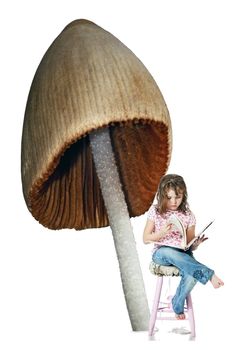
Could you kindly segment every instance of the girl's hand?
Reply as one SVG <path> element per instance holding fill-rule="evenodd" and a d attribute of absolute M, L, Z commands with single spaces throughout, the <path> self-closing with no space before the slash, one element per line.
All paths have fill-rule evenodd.
<path fill-rule="evenodd" d="M 171 224 L 167 224 L 162 227 L 159 233 L 160 235 L 160 239 L 162 238 L 170 231 L 172 224 L 170 223 Z"/>
<path fill-rule="evenodd" d="M 191 248 L 192 250 L 196 250 L 201 243 L 208 239 L 208 237 L 205 237 L 204 233 L 203 235 L 198 238 L 192 245 Z"/>

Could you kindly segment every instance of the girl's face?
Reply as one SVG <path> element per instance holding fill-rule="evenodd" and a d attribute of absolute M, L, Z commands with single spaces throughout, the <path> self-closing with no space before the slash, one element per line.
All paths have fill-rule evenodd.
<path fill-rule="evenodd" d="M 181 203 L 183 199 L 183 193 L 180 189 L 178 192 L 178 194 L 172 189 L 168 189 L 166 193 L 166 209 L 169 210 L 177 210 Z"/>

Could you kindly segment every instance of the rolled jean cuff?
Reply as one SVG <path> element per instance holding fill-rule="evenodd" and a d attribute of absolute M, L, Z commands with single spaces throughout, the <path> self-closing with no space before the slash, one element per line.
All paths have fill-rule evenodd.
<path fill-rule="evenodd" d="M 205 268 L 198 269 L 194 271 L 193 276 L 196 280 L 203 284 L 206 284 L 212 277 L 214 273 L 214 271 L 208 268 L 204 267 Z"/>

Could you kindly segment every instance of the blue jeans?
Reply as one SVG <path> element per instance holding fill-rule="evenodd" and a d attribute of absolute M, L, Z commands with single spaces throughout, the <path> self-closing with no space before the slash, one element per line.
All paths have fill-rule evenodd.
<path fill-rule="evenodd" d="M 191 291 L 197 282 L 198 281 L 205 284 L 210 280 L 214 273 L 214 271 L 210 269 L 206 266 L 198 262 L 193 256 L 191 250 L 185 251 L 175 248 L 165 246 L 161 246 L 160 248 L 153 253 L 152 260 L 156 263 L 160 265 L 164 265 L 168 266 L 173 265 L 177 267 L 180 271 L 181 279 L 175 295 L 172 300 L 172 305 L 173 309 L 176 314 L 181 314 L 184 312 L 184 308 L 185 300 L 187 296 Z"/>

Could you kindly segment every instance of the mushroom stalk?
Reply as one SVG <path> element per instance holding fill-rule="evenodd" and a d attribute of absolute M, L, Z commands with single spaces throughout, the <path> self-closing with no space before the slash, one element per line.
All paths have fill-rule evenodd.
<path fill-rule="evenodd" d="M 93 132 L 89 135 L 93 157 L 98 177 L 112 232 L 116 251 L 118 259 L 123 289 L 127 307 L 133 331 L 144 331 L 148 329 L 149 315 L 149 309 L 138 255 L 132 227 L 125 198 L 119 176 L 117 166 L 115 160 L 108 128 L 104 128 Z"/>

